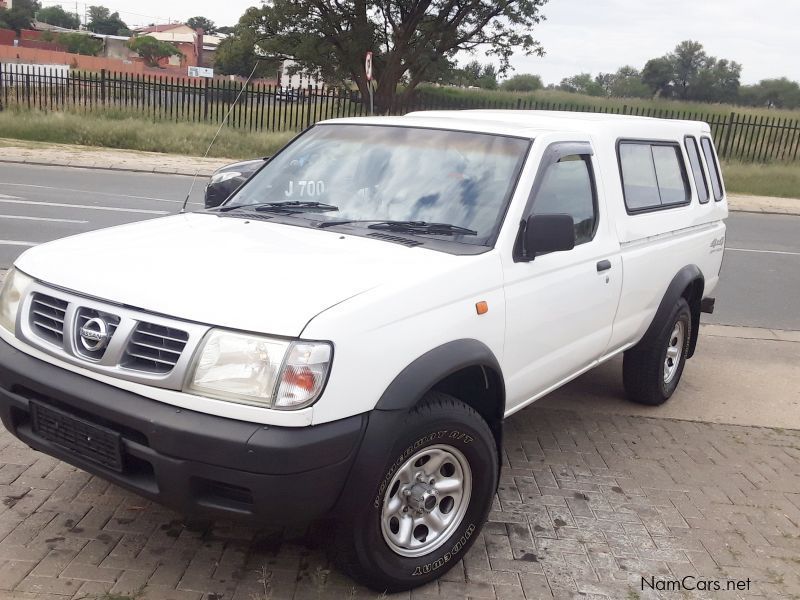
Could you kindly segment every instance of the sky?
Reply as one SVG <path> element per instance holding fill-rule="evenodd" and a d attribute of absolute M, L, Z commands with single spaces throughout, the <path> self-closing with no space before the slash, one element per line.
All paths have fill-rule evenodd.
<path fill-rule="evenodd" d="M 785 76 L 800 81 L 800 0 L 615 0 L 549 0 L 542 12 L 548 18 L 534 30 L 534 37 L 542 43 L 547 53 L 544 58 L 528 57 L 519 52 L 511 60 L 516 73 L 532 73 L 541 75 L 545 83 L 558 83 L 562 78 L 581 72 L 612 72 L 627 63 L 640 69 L 648 59 L 665 54 L 683 40 L 693 39 L 701 42 L 710 55 L 737 61 L 743 65 L 742 83 L 754 83 L 762 79 Z M 121 13 L 121 17 L 130 25 L 181 21 L 198 14 L 208 17 L 220 25 L 234 25 L 247 7 L 257 4 L 257 0 L 196 1 L 192 0 L 94 0 L 87 4 L 102 4 Z M 84 1 L 44 0 L 43 5 L 61 4 L 66 10 L 84 10 Z M 474 57 L 484 61 L 481 53 Z"/>

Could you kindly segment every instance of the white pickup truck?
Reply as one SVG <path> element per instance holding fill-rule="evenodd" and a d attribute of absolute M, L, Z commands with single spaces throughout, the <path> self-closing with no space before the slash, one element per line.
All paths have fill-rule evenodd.
<path fill-rule="evenodd" d="M 438 577 L 463 556 L 486 521 L 498 483 L 504 419 L 601 362 L 624 352 L 624 385 L 631 400 L 656 406 L 671 397 L 696 346 L 701 311 L 711 311 L 723 256 L 727 202 L 708 124 L 595 114 L 509 111 L 465 111 L 326 121 L 309 129 L 269 160 L 221 207 L 88 233 L 31 248 L 17 260 L 0 296 L 0 415 L 6 428 L 32 447 L 190 515 L 237 516 L 260 522 L 333 516 L 338 523 L 336 554 L 341 566 L 360 581 L 380 591 L 409 589 Z"/>

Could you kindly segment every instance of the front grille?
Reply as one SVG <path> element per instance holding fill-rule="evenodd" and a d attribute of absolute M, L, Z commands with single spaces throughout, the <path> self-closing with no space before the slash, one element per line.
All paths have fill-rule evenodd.
<path fill-rule="evenodd" d="M 117 471 L 122 471 L 121 437 L 119 433 L 96 425 L 73 416 L 60 410 L 31 401 L 30 406 L 33 431 L 45 439 L 85 459 Z"/>
<path fill-rule="evenodd" d="M 40 293 L 35 293 L 32 298 L 30 313 L 30 324 L 35 333 L 40 337 L 59 346 L 63 345 L 65 316 L 68 302 Z"/>
<path fill-rule="evenodd" d="M 100 360 L 103 356 L 120 322 L 119 316 L 103 312 L 90 308 L 84 307 L 80 307 L 77 311 L 75 319 L 75 345 L 79 354 L 93 360 Z M 87 348 L 81 341 L 81 330 L 91 319 L 100 319 L 105 322 L 107 330 L 107 342 L 100 348 L 96 350 Z"/>
<path fill-rule="evenodd" d="M 121 365 L 126 368 L 150 373 L 161 374 L 169 373 L 176 365 L 187 343 L 189 336 L 185 331 L 145 322 L 138 322 L 127 348 Z"/>
<path fill-rule="evenodd" d="M 21 314 L 17 334 L 22 341 L 59 359 L 80 367 L 115 378 L 173 390 L 183 389 L 188 361 L 211 327 L 206 325 L 157 315 L 125 305 L 91 298 L 59 289 L 52 289 L 36 281 L 21 302 Z"/>

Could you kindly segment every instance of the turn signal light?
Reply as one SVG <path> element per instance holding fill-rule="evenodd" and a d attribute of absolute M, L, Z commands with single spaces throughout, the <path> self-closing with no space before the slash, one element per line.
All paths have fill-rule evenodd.
<path fill-rule="evenodd" d="M 477 314 L 482 315 L 488 312 L 488 303 L 485 301 L 480 301 L 475 304 Z"/>

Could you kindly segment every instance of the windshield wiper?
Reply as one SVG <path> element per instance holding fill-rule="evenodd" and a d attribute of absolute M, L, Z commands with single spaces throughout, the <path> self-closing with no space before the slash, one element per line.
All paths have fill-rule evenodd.
<path fill-rule="evenodd" d="M 330 211 L 339 211 L 338 207 L 331 205 L 318 202 L 302 201 L 283 201 L 281 202 L 271 202 L 248 205 L 242 205 L 222 206 L 217 209 L 218 212 L 227 212 L 239 209 L 244 209 L 257 212 L 302 212 L 308 210 L 321 211 L 325 212 Z"/>
<path fill-rule="evenodd" d="M 444 223 L 432 223 L 421 221 L 401 221 L 393 220 L 381 221 L 359 220 L 342 220 L 338 221 L 329 221 L 323 222 L 317 225 L 318 228 L 325 228 L 337 225 L 342 225 L 356 223 L 371 223 L 367 228 L 374 229 L 381 229 L 390 231 L 417 234 L 450 235 L 477 235 L 477 231 L 460 226 Z"/>
<path fill-rule="evenodd" d="M 374 229 L 384 229 L 389 231 L 430 234 L 443 235 L 477 235 L 477 231 L 468 228 L 446 223 L 430 223 L 422 221 L 384 221 L 371 224 L 367 228 Z"/>
<path fill-rule="evenodd" d="M 336 206 L 313 201 L 283 201 L 281 202 L 271 202 L 258 205 L 254 208 L 258 212 L 265 212 L 275 210 L 282 210 L 301 211 L 305 210 L 326 211 L 337 211 L 340 209 Z"/>

